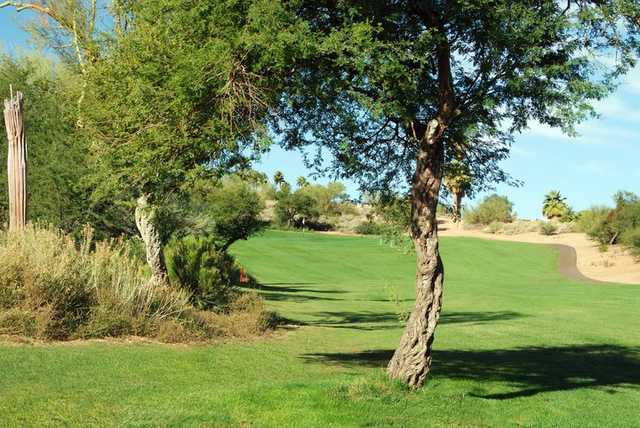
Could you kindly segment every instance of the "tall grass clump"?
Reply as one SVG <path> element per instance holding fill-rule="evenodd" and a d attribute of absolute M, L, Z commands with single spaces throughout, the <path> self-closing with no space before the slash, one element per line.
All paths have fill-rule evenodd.
<path fill-rule="evenodd" d="M 234 336 L 242 326 L 235 326 L 232 332 L 224 315 L 256 319 L 250 327 L 252 333 L 261 329 L 262 319 L 270 317 L 261 304 L 245 297 L 231 303 L 228 312 L 212 317 L 190 305 L 191 293 L 177 284 L 153 281 L 144 262 L 131 254 L 131 246 L 124 240 L 93 242 L 91 230 L 86 229 L 80 242 L 54 228 L 30 226 L 21 233 L 0 232 L 0 334 L 22 336 L 46 340 L 63 340 L 77 338 L 113 337 L 133 335 L 163 338 L 169 325 L 182 332 L 181 338 L 192 340 L 209 339 L 213 335 Z"/>
<path fill-rule="evenodd" d="M 179 316 L 187 307 L 188 295 L 183 291 L 171 288 L 165 284 L 152 284 L 143 265 L 130 255 L 126 244 L 122 241 L 104 242 L 93 244 L 90 230 L 86 230 L 79 244 L 70 237 L 53 228 L 30 226 L 22 232 L 0 233 L 0 333 L 27 336 L 43 339 L 66 339 L 76 337 L 114 336 L 126 334 L 149 334 L 158 322 L 169 317 Z"/>

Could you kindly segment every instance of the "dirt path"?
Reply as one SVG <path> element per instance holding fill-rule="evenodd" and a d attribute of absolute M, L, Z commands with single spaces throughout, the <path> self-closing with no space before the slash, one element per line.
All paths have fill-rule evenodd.
<path fill-rule="evenodd" d="M 492 234 L 476 230 L 464 230 L 449 222 L 444 222 L 439 227 L 439 236 L 446 236 L 476 237 L 476 238 L 552 245 L 560 251 L 559 264 L 559 270 L 567 276 L 584 281 L 599 282 L 610 282 L 632 284 L 640 284 L 640 264 L 625 250 L 618 246 L 610 246 L 607 252 L 601 252 L 597 244 L 589 239 L 584 233 L 566 233 L 549 236 L 545 236 L 535 232 L 512 235 Z"/>

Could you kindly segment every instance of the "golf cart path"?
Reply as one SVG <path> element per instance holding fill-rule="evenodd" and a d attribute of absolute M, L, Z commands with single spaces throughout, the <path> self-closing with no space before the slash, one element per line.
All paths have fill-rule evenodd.
<path fill-rule="evenodd" d="M 472 237 L 484 239 L 541 244 L 551 245 L 559 251 L 559 270 L 565 275 L 578 280 L 590 282 L 608 282 L 630 284 L 640 284 L 640 265 L 629 252 L 618 246 L 610 246 L 606 252 L 601 252 L 597 244 L 582 233 L 568 233 L 546 236 L 534 232 L 511 235 L 491 234 L 476 230 L 466 230 L 450 222 L 443 222 L 438 226 L 439 236 L 464 237 Z"/>

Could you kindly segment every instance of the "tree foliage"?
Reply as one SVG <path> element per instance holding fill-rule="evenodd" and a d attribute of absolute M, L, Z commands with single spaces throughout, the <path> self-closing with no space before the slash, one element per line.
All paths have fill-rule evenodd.
<path fill-rule="evenodd" d="M 513 221 L 514 217 L 513 212 L 513 204 L 507 197 L 494 194 L 488 196 L 481 201 L 477 207 L 466 210 L 464 218 L 468 224 L 488 225 L 494 222 L 500 222 L 507 223 Z"/>
<path fill-rule="evenodd" d="M 459 151 L 465 153 L 472 171 L 480 169 L 478 176 L 492 176 L 489 182 L 506 179 L 496 162 L 507 155 L 511 140 L 510 134 L 524 129 L 532 120 L 572 132 L 574 124 L 594 113 L 588 101 L 601 98 L 611 87 L 611 78 L 633 64 L 633 50 L 637 45 L 637 27 L 631 18 L 637 15 L 638 5 L 631 1 L 595 2 L 569 2 L 570 9 L 555 1 L 498 1 L 441 2 L 387 1 L 372 3 L 360 1 L 331 2 L 297 1 L 296 13 L 308 20 L 315 39 L 313 59 L 303 64 L 298 74 L 291 77 L 291 85 L 283 106 L 285 120 L 279 127 L 289 148 L 317 143 L 336 160 L 329 167 L 346 176 L 355 177 L 366 188 L 385 189 L 399 182 L 411 181 L 420 140 L 429 122 L 442 109 L 437 52 L 445 40 L 450 52 L 450 84 L 453 100 L 450 119 L 442 136 L 446 141 L 444 158 L 451 161 Z M 601 70 L 592 58 L 604 52 L 609 55 L 619 54 L 616 68 Z M 323 169 L 319 158 L 310 158 L 319 168 Z"/>
<path fill-rule="evenodd" d="M 555 190 L 547 193 L 544 199 L 542 213 L 548 219 L 570 220 L 573 216 L 573 211 L 566 202 L 566 198 L 562 196 L 560 192 Z"/>
<path fill-rule="evenodd" d="M 251 183 L 238 176 L 228 176 L 217 182 L 200 180 L 189 193 L 188 213 L 183 213 L 188 219 L 188 224 L 184 231 L 194 234 L 208 236 L 217 251 L 224 252 L 235 242 L 239 240 L 246 240 L 252 235 L 263 229 L 265 225 L 260 216 L 265 204 Z"/>
<path fill-rule="evenodd" d="M 82 181 L 88 172 L 86 165 L 88 145 L 75 128 L 75 108 L 74 98 L 76 94 L 75 84 L 76 79 L 62 67 L 46 59 L 27 56 L 15 59 L 3 55 L 0 59 L 0 86 L 8 99 L 10 86 L 24 94 L 25 98 L 25 122 L 27 130 L 28 162 L 27 174 L 29 203 L 28 216 L 30 221 L 52 224 L 67 231 L 79 230 L 90 218 L 86 201 L 86 193 L 82 186 Z M 0 223 L 7 223 L 7 173 L 6 168 L 0 168 Z M 0 153 L 0 163 L 6 166 L 7 151 L 3 149 Z M 0 134 L 5 135 L 4 122 L 0 122 Z"/>
<path fill-rule="evenodd" d="M 282 83 L 288 56 L 296 52 L 296 42 L 288 30 L 290 23 L 277 2 L 249 1 L 162 0 L 151 2 L 131 3 L 129 13 L 131 26 L 109 45 L 100 61 L 90 70 L 86 106 L 87 130 L 93 141 L 95 200 L 110 199 L 133 200 L 137 195 L 148 194 L 153 200 L 181 192 L 185 184 L 198 177 L 221 174 L 244 168 L 253 153 L 262 151 L 268 138 L 263 123 Z"/>

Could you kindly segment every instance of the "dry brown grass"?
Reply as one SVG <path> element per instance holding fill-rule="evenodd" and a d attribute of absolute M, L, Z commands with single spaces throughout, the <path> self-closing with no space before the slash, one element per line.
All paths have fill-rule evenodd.
<path fill-rule="evenodd" d="M 83 240 L 78 244 L 70 237 L 52 228 L 28 227 L 24 232 L 14 234 L 0 233 L 0 335 L 21 336 L 42 340 L 59 340 L 135 336 L 157 337 L 161 341 L 171 343 L 207 340 L 217 337 L 247 337 L 262 334 L 269 326 L 270 315 L 264 308 L 263 300 L 252 294 L 240 294 L 224 314 L 197 310 L 190 305 L 188 293 L 178 287 L 151 281 L 146 266 L 131 255 L 125 242 L 119 241 L 92 243 L 90 230 L 86 231 Z"/>

